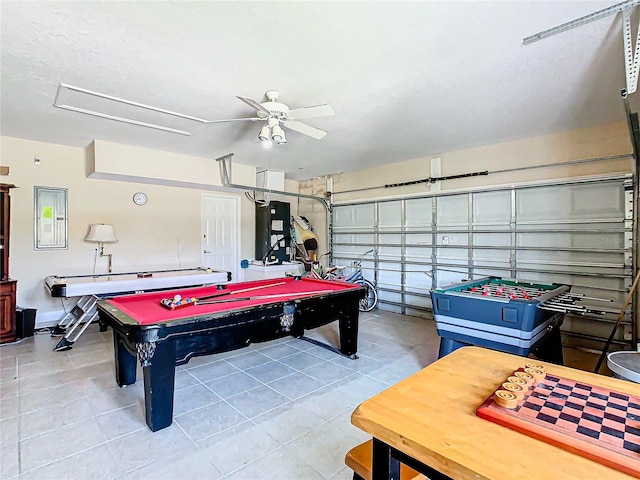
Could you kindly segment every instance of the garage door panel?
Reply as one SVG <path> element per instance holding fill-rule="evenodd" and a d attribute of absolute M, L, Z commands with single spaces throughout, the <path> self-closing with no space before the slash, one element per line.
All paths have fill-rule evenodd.
<path fill-rule="evenodd" d="M 457 245 L 466 246 L 469 242 L 469 238 L 466 232 L 462 232 L 460 233 L 453 233 L 441 234 L 436 237 L 436 241 L 437 245 Z"/>
<path fill-rule="evenodd" d="M 437 223 L 439 227 L 453 227 L 463 225 L 468 225 L 468 221 L 469 217 L 468 212 L 469 202 L 468 195 L 464 194 L 465 195 L 454 195 L 438 198 L 437 203 Z"/>
<path fill-rule="evenodd" d="M 342 229 L 354 229 L 373 228 L 375 216 L 374 204 L 362 204 L 349 207 L 334 207 L 333 212 L 333 227 L 336 231 Z"/>
<path fill-rule="evenodd" d="M 519 233 L 517 236 L 517 245 L 524 247 L 541 247 L 564 248 L 605 249 L 625 248 L 625 232 L 614 232 L 601 229 L 601 231 L 581 232 L 535 232 Z"/>
<path fill-rule="evenodd" d="M 421 296 L 411 295 L 407 294 L 405 297 L 405 302 L 410 305 L 414 307 L 422 307 L 422 309 L 431 309 L 432 306 L 430 298 Z"/>
<path fill-rule="evenodd" d="M 473 223 L 479 225 L 508 224 L 511 216 L 511 195 L 510 191 L 495 191 L 493 192 L 485 192 L 473 194 Z"/>
<path fill-rule="evenodd" d="M 381 244 L 389 244 L 402 245 L 403 243 L 403 238 L 401 234 L 385 234 L 381 233 L 378 237 L 378 243 Z"/>
<path fill-rule="evenodd" d="M 480 249 L 474 249 L 473 252 L 473 258 L 472 256 L 474 266 L 485 266 L 490 264 L 488 263 L 499 263 L 509 268 L 511 257 L 510 251 L 490 250 Z"/>
<path fill-rule="evenodd" d="M 433 243 L 432 235 L 427 233 L 417 234 L 419 233 L 407 233 L 405 236 L 405 241 L 406 245 L 432 245 Z"/>
<path fill-rule="evenodd" d="M 433 198 L 420 198 L 418 199 L 409 199 L 405 201 L 405 210 L 406 226 L 408 230 L 430 230 L 432 223 L 432 212 Z"/>
<path fill-rule="evenodd" d="M 358 204 L 335 207 L 333 241 L 340 243 L 331 249 L 347 257 L 374 247 L 377 253 L 370 274 L 377 281 L 382 308 L 407 313 L 421 311 L 428 303 L 419 292 L 485 276 L 512 277 L 542 283 L 560 283 L 573 285 L 573 290 L 588 296 L 612 299 L 611 304 L 622 306 L 631 283 L 630 263 L 633 225 L 630 205 L 629 176 L 619 175 L 606 178 L 562 181 L 537 185 L 498 187 L 493 190 L 437 194 L 407 199 L 364 202 Z M 568 325 L 564 338 L 602 335 L 602 327 L 590 329 L 589 325 L 599 320 L 587 316 Z"/>
<path fill-rule="evenodd" d="M 484 233 L 480 234 L 476 233 L 477 234 L 473 234 L 473 244 L 477 246 L 504 247 L 509 247 L 511 243 L 511 237 L 510 233 Z"/>
<path fill-rule="evenodd" d="M 561 185 L 531 188 L 525 188 L 516 192 L 517 217 L 518 221 L 554 221 L 586 219 L 624 218 L 624 192 L 619 182 L 608 182 L 599 184 L 594 183 L 573 185 Z"/>
<path fill-rule="evenodd" d="M 474 278 L 492 276 L 504 278 L 510 278 L 511 276 L 509 266 L 505 264 L 496 264 L 493 269 L 491 268 L 481 268 L 475 267 L 473 271 L 474 273 Z"/>
<path fill-rule="evenodd" d="M 378 226 L 380 230 L 390 229 L 399 230 L 402 224 L 402 201 L 394 201 L 392 202 L 383 202 L 379 204 L 378 211 Z"/>
<path fill-rule="evenodd" d="M 574 251 L 555 250 L 551 251 L 531 250 L 519 250 L 516 255 L 516 262 L 532 261 L 548 263 L 555 263 L 560 262 L 569 265 L 577 265 L 588 264 L 602 268 L 621 267 L 624 263 L 625 257 L 623 253 L 578 252 Z"/>
<path fill-rule="evenodd" d="M 459 249 L 451 248 L 447 249 L 441 248 L 437 248 L 437 253 L 438 263 L 448 263 L 458 265 L 466 265 L 469 263 L 468 256 L 468 249 Z"/>
<path fill-rule="evenodd" d="M 432 248 L 427 248 L 407 247 L 405 250 L 405 258 L 407 261 L 420 262 L 431 262 Z"/>
<path fill-rule="evenodd" d="M 428 293 L 432 287 L 431 277 L 421 271 L 415 270 L 406 273 L 406 291 L 416 293 Z"/>

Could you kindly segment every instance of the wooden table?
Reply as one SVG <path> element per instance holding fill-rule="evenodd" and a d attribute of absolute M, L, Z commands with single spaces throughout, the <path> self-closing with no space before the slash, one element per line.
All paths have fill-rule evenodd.
<path fill-rule="evenodd" d="M 372 436 L 374 440 L 372 480 L 392 478 L 388 471 L 396 465 L 395 458 L 428 475 L 432 469 L 454 479 L 491 479 L 500 480 L 521 478 L 546 480 L 551 479 L 630 479 L 625 474 L 509 429 L 477 417 L 474 411 L 504 380 L 509 374 L 524 364 L 525 358 L 478 347 L 465 347 L 455 351 L 363 403 L 352 413 L 352 423 Z M 550 373 L 633 395 L 640 395 L 640 385 L 634 383 L 541 362 Z"/>

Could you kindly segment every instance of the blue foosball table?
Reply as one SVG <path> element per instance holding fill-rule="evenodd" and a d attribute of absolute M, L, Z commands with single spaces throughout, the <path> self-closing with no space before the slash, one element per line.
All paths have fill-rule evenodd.
<path fill-rule="evenodd" d="M 439 353 L 440 358 L 465 345 L 477 345 L 504 352 L 525 356 L 533 352 L 541 359 L 562 364 L 563 360 L 560 333 L 560 328 L 566 312 L 573 308 L 576 297 L 570 293 L 571 286 L 558 284 L 544 284 L 498 277 L 484 277 L 479 279 L 432 290 L 431 295 L 438 335 L 441 337 Z"/>

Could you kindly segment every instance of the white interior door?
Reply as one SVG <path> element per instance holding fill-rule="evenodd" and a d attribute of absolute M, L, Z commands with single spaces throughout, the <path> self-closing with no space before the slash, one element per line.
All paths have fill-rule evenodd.
<path fill-rule="evenodd" d="M 201 238 L 202 252 L 202 265 L 209 268 L 231 271 L 233 281 L 238 280 L 239 252 L 239 236 L 240 220 L 239 201 L 237 197 L 202 195 L 202 234 Z"/>

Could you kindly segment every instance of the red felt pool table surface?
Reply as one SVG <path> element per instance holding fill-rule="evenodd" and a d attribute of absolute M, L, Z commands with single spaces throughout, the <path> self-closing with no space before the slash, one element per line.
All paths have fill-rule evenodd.
<path fill-rule="evenodd" d="M 204 315 L 230 311 L 270 303 L 284 302 L 301 298 L 331 294 L 361 287 L 359 285 L 343 282 L 322 280 L 307 278 L 286 277 L 273 279 L 225 284 L 220 291 L 216 285 L 203 287 L 175 289 L 143 294 L 126 295 L 104 301 L 106 308 L 113 307 L 125 314 L 140 325 L 149 325 L 159 323 L 200 317 Z M 183 308 L 169 309 L 161 305 L 161 300 L 180 295 L 183 299 L 190 298 L 200 298 L 224 293 L 228 294 L 208 300 L 214 302 L 219 299 L 219 303 L 189 305 Z M 231 301 L 234 297 L 244 299 L 236 302 Z M 250 297 L 264 297 L 274 296 L 270 298 L 262 298 L 246 299 Z"/>

